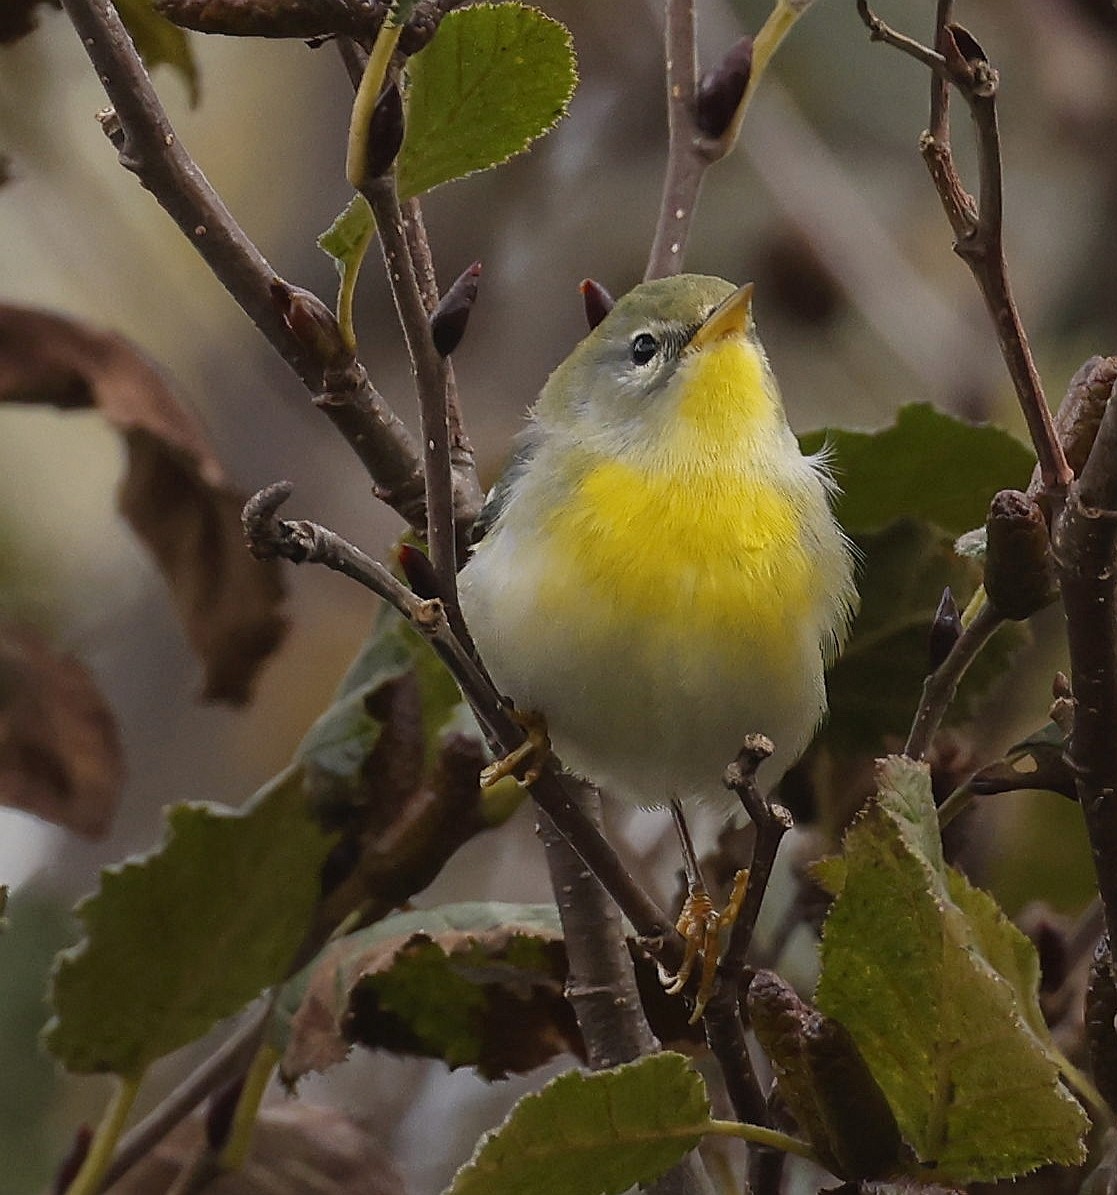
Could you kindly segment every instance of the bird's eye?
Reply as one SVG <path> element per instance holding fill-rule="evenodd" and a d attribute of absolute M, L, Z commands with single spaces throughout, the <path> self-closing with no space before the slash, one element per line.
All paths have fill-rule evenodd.
<path fill-rule="evenodd" d="M 643 332 L 635 336 L 631 344 L 631 358 L 634 364 L 641 366 L 646 364 L 655 356 L 659 349 L 659 344 L 655 337 L 649 333 Z"/>

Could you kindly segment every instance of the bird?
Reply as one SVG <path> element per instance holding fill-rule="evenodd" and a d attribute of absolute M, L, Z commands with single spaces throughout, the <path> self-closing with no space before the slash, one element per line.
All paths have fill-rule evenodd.
<path fill-rule="evenodd" d="M 458 576 L 459 602 L 467 625 L 494 684 L 520 711 L 540 719 L 565 768 L 599 786 L 606 796 L 645 808 L 697 801 L 732 814 L 738 803 L 721 778 L 749 733 L 766 734 L 775 750 L 757 771 L 758 788 L 767 793 L 807 746 L 828 708 L 824 675 L 848 636 L 857 603 L 854 550 L 832 513 L 837 490 L 827 450 L 804 455 L 788 423 L 776 379 L 754 325 L 752 283 L 739 286 L 711 275 L 683 274 L 641 283 L 614 304 L 551 375 L 530 410 L 511 465 L 489 495 L 478 521 L 472 553 Z"/>

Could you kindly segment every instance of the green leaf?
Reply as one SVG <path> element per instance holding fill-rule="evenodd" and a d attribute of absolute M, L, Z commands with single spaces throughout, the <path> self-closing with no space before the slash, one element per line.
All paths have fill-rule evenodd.
<path fill-rule="evenodd" d="M 828 676 L 829 715 L 820 735 L 820 743 L 841 756 L 861 751 L 878 754 L 887 735 L 905 739 L 930 665 L 928 644 L 931 624 L 944 587 L 949 585 L 957 595 L 972 592 L 980 578 L 974 564 L 953 554 L 950 538 L 925 522 L 902 518 L 877 534 L 861 536 L 857 540 L 863 559 L 857 580 L 862 602 L 849 643 Z M 1012 654 L 1027 637 L 1021 623 L 1001 628 L 970 667 L 948 712 L 947 724 L 958 724 L 971 716 L 985 692 L 1003 672 Z"/>
<path fill-rule="evenodd" d="M 578 79 L 570 34 L 565 27 L 535 9 L 514 3 L 476 5 L 448 13 L 431 43 L 410 60 L 406 134 L 397 165 L 400 198 L 416 196 L 440 184 L 498 164 L 525 150 L 531 142 L 551 128 L 565 113 Z"/>
<path fill-rule="evenodd" d="M 1047 1163 L 1075 1164 L 1085 1157 L 1082 1139 L 1089 1124 L 1084 1112 L 1059 1081 L 1058 1067 L 1041 1038 L 1027 942 L 1010 927 L 990 898 L 976 892 L 944 866 L 932 838 L 937 817 L 926 766 L 894 757 L 881 767 L 878 796 L 850 828 L 844 841 L 844 881 L 825 924 L 817 1005 L 846 1026 L 891 1105 L 903 1133 L 922 1164 L 912 1172 L 932 1182 L 961 1183 L 1019 1176 Z"/>
<path fill-rule="evenodd" d="M 625 1066 L 589 1074 L 569 1072 L 548 1083 L 541 1091 L 521 1099 L 500 1128 L 482 1137 L 472 1159 L 457 1174 L 447 1195 L 614 1195 L 659 1176 L 696 1146 L 711 1124 L 704 1083 L 682 1055 L 662 1052 Z"/>
<path fill-rule="evenodd" d="M 842 494 L 837 503 L 837 518 L 848 534 L 857 536 L 881 530 L 900 517 L 922 519 L 955 537 L 984 522 L 990 500 L 1002 488 L 1022 488 L 1027 482 L 1035 462 L 1031 452 L 1006 432 L 988 425 L 974 426 L 938 411 L 928 404 L 910 404 L 900 409 L 892 426 L 870 433 L 833 429 L 810 433 L 800 439 L 805 451 L 813 452 L 829 442 Z"/>
<path fill-rule="evenodd" d="M 322 1070 L 345 1057 L 351 1044 L 440 1059 L 451 1067 L 474 1066 L 487 1080 L 527 1072 L 563 1052 L 582 1053 L 582 1045 L 571 1007 L 563 995 L 567 960 L 555 906 L 468 903 L 397 914 L 339 941 L 285 990 L 279 1005 L 281 1025 L 273 1043 L 285 1051 L 281 1070 L 289 1084 L 311 1070 Z"/>
<path fill-rule="evenodd" d="M 55 1016 L 45 1032 L 47 1047 L 73 1072 L 113 1072 L 136 1079 L 151 1062 L 200 1036 L 219 1020 L 234 1013 L 265 988 L 281 980 L 307 930 L 319 893 L 319 872 L 332 842 L 307 812 L 300 774 L 294 769 L 280 776 L 240 813 L 204 804 L 181 805 L 168 813 L 170 833 L 164 846 L 150 855 L 103 870 L 100 891 L 77 907 L 87 935 L 78 947 L 59 956 L 51 991 Z"/>
<path fill-rule="evenodd" d="M 197 66 L 186 31 L 173 23 L 156 11 L 151 0 L 113 0 L 115 5 L 145 64 L 149 71 L 161 63 L 166 63 L 180 74 L 188 89 L 190 105 L 195 105 L 199 97 L 199 80 Z"/>
<path fill-rule="evenodd" d="M 374 227 L 371 209 L 362 195 L 355 194 L 326 230 L 316 240 L 321 249 L 334 259 L 340 274 L 344 277 L 346 270 L 358 266 L 365 252 Z"/>

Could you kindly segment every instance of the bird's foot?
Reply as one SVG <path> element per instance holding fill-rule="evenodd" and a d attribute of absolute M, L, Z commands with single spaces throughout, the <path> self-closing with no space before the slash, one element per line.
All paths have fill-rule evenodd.
<path fill-rule="evenodd" d="M 700 881 L 692 884 L 676 924 L 677 931 L 683 936 L 685 944 L 683 960 L 676 975 L 665 977 L 665 990 L 670 996 L 681 992 L 689 981 L 700 955 L 702 960 L 700 982 L 689 1024 L 695 1024 L 701 1019 L 714 989 L 719 958 L 719 939 L 721 931 L 733 925 L 739 913 L 747 888 L 749 873 L 744 869 L 737 871 L 728 903 L 721 912 L 716 909 L 706 888 Z"/>
<path fill-rule="evenodd" d="M 482 787 L 491 787 L 506 777 L 513 776 L 525 785 L 530 785 L 539 779 L 544 765 L 551 753 L 551 745 L 545 717 L 537 711 L 526 711 L 512 710 L 512 717 L 524 730 L 527 736 L 521 745 L 482 770 L 480 779 Z M 518 773 L 523 766 L 527 765 L 521 777 Z"/>

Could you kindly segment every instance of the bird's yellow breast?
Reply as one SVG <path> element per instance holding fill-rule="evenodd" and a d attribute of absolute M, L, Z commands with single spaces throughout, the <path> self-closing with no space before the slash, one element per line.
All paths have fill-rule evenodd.
<path fill-rule="evenodd" d="M 680 644 L 695 636 L 768 645 L 776 657 L 787 640 L 786 628 L 808 614 L 818 595 L 801 531 L 806 512 L 802 495 L 774 480 L 765 466 L 766 451 L 786 452 L 786 445 L 774 438 L 779 414 L 775 398 L 766 390 L 759 358 L 751 347 L 737 341 L 698 354 L 686 378 L 670 427 L 654 451 L 634 460 L 603 459 L 590 467 L 545 526 L 563 570 L 545 592 L 544 603 L 557 612 L 577 603 L 602 629 L 640 625 L 653 643 L 666 638 Z"/>

